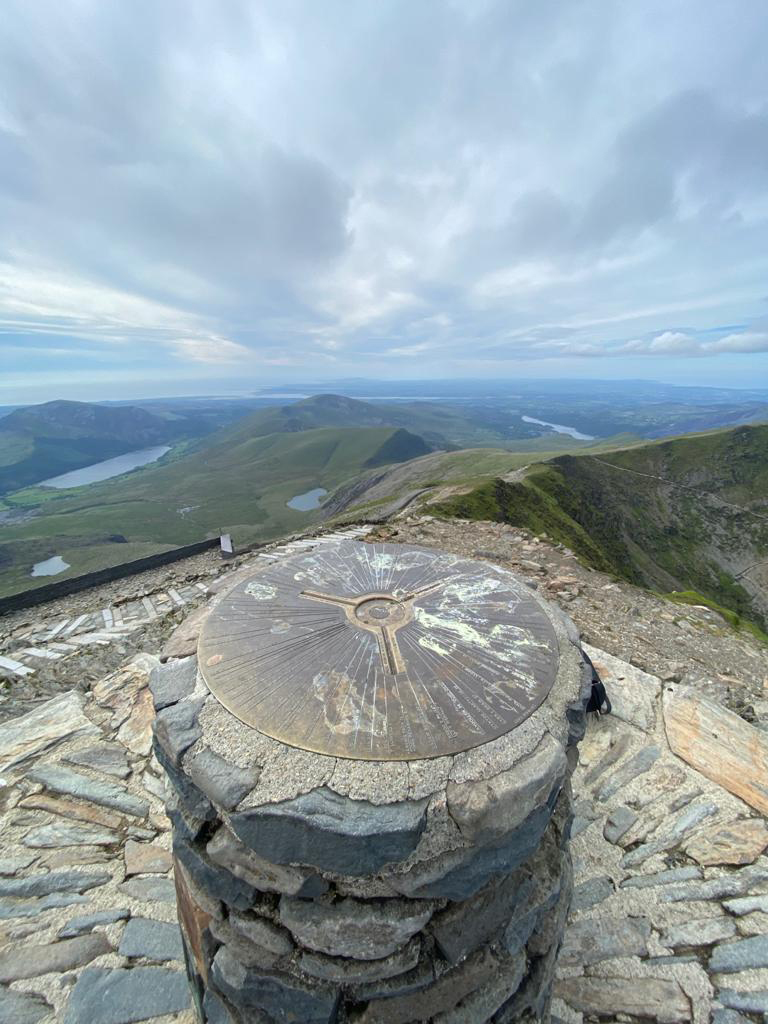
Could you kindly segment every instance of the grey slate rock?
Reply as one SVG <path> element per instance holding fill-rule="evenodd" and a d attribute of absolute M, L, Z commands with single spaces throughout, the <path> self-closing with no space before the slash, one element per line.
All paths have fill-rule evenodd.
<path fill-rule="evenodd" d="M 688 807 L 660 837 L 643 844 L 625 854 L 621 862 L 621 866 L 626 869 L 638 865 L 658 853 L 663 852 L 678 845 L 685 836 L 694 829 L 703 821 L 717 813 L 719 809 L 716 804 L 709 802 L 702 802 Z"/>
<path fill-rule="evenodd" d="M 34 917 L 52 908 L 61 908 L 76 904 L 88 903 L 88 898 L 84 896 L 70 893 L 54 893 L 40 899 L 34 900 L 25 900 L 8 903 L 0 903 L 0 920 Z"/>
<path fill-rule="evenodd" d="M 644 918 L 607 919 L 603 917 L 598 924 L 594 919 L 583 918 L 569 925 L 560 955 L 560 963 L 564 965 L 590 965 L 606 959 L 635 955 L 642 956 L 647 953 L 650 930 L 650 922 Z"/>
<path fill-rule="evenodd" d="M 134 917 L 126 925 L 118 950 L 120 955 L 128 957 L 141 957 L 156 961 L 183 960 L 183 950 L 180 930 L 176 923 L 169 923 Z"/>
<path fill-rule="evenodd" d="M 86 845 L 109 846 L 119 842 L 120 836 L 114 831 L 98 826 L 57 821 L 52 823 L 31 829 L 23 838 L 23 844 L 31 848 L 39 848 L 46 849 L 70 846 L 82 846 Z"/>
<path fill-rule="evenodd" d="M 13 876 L 27 868 L 35 860 L 37 855 L 33 854 L 22 854 L 14 857 L 0 858 L 0 876 Z"/>
<path fill-rule="evenodd" d="M 162 968 L 137 967 L 130 969 L 87 968 L 80 974 L 62 1014 L 61 1024 L 131 1024 L 166 1014 L 179 1013 L 190 1005 L 190 994 L 186 976 L 183 972 Z"/>
<path fill-rule="evenodd" d="M 737 1010 L 742 1010 L 746 1012 L 768 1014 L 768 990 L 750 991 L 740 991 L 729 989 L 720 989 L 715 996 L 725 1006 Z"/>
<path fill-rule="evenodd" d="M 665 887 L 659 895 L 660 899 L 665 902 L 692 901 L 718 899 L 725 897 L 740 896 L 747 892 L 754 884 L 768 880 L 768 866 L 756 864 L 722 876 L 705 880 L 695 880 L 673 886 Z"/>
<path fill-rule="evenodd" d="M 42 945 L 37 945 L 13 948 L 7 952 L 0 954 L 0 982 L 6 983 L 54 972 L 61 973 L 83 965 L 100 956 L 112 951 L 112 946 L 103 934 L 98 933 Z"/>
<path fill-rule="evenodd" d="M 130 916 L 130 911 L 126 908 L 118 908 L 113 910 L 106 910 L 70 919 L 57 933 L 58 938 L 73 938 L 91 931 L 95 927 L 109 924 L 126 919 Z"/>
<path fill-rule="evenodd" d="M 279 906 L 279 920 L 291 933 L 296 941 L 303 946 L 330 956 L 349 957 L 360 960 L 377 960 L 391 955 L 424 927 L 430 919 L 435 908 L 428 902 L 390 899 L 381 902 L 363 901 L 348 897 L 332 903 L 324 901 L 308 901 L 282 896 Z"/>
<path fill-rule="evenodd" d="M 149 810 L 149 803 L 129 793 L 124 787 L 111 783 L 96 781 L 60 765 L 44 764 L 32 769 L 27 775 L 30 779 L 43 785 L 50 791 L 72 796 L 117 810 L 130 816 L 145 818 Z"/>
<path fill-rule="evenodd" d="M 195 656 L 181 659 L 170 659 L 165 663 L 154 668 L 150 674 L 149 687 L 153 697 L 155 709 L 159 711 L 191 695 L 195 688 L 197 671 L 197 660 Z"/>
<path fill-rule="evenodd" d="M 257 946 L 279 957 L 293 952 L 294 946 L 289 932 L 266 919 L 255 915 L 248 915 L 232 910 L 228 918 L 229 924 L 235 933 Z"/>
<path fill-rule="evenodd" d="M 226 826 L 221 826 L 207 844 L 206 851 L 211 860 L 258 890 L 306 898 L 316 898 L 328 890 L 330 884 L 318 874 L 308 869 L 275 864 L 266 860 L 247 848 Z"/>
<path fill-rule="evenodd" d="M 111 874 L 104 872 L 82 872 L 70 870 L 68 871 L 31 875 L 26 877 L 10 879 L 0 879 L 0 897 L 7 896 L 18 898 L 27 898 L 45 896 L 55 893 L 79 893 L 103 885 L 111 879 Z"/>
<path fill-rule="evenodd" d="M 570 835 L 573 839 L 587 829 L 592 822 L 597 819 L 600 815 L 592 800 L 583 799 L 576 802 L 573 809 L 574 816 L 571 827 Z"/>
<path fill-rule="evenodd" d="M 194 699 L 188 699 L 176 704 L 171 705 L 158 712 L 154 726 L 154 736 L 174 765 L 179 767 L 183 754 L 202 736 L 202 730 L 197 719 L 206 697 Z"/>
<path fill-rule="evenodd" d="M 319 953 L 304 951 L 299 955 L 298 966 L 303 972 L 317 978 L 346 985 L 377 982 L 404 974 L 416 968 L 419 960 L 421 945 L 419 938 L 415 937 L 403 947 L 386 958 L 374 960 L 364 960 L 336 957 L 329 957 Z"/>
<path fill-rule="evenodd" d="M 620 888 L 645 888 L 671 884 L 702 878 L 702 872 L 700 868 L 695 866 L 687 866 L 644 875 L 635 875 L 621 881 Z"/>
<path fill-rule="evenodd" d="M 235 1016 L 233 1009 L 228 1005 L 222 997 L 215 992 L 212 988 L 208 987 L 203 998 L 203 1009 L 205 1016 L 206 1024 L 239 1024 L 239 1018 Z"/>
<path fill-rule="evenodd" d="M 725 908 L 730 912 L 740 916 L 757 911 L 765 913 L 768 913 L 768 894 L 763 895 L 747 896 L 724 901 Z"/>
<path fill-rule="evenodd" d="M 605 780 L 596 790 L 595 795 L 597 800 L 603 802 L 607 800 L 622 788 L 638 776 L 647 772 L 661 755 L 660 748 L 654 745 L 649 745 L 638 752 L 616 770 L 611 772 Z"/>
<path fill-rule="evenodd" d="M 185 759 L 184 768 L 192 781 L 215 804 L 227 810 L 235 808 L 256 785 L 260 774 L 255 771 L 239 768 L 206 747 Z"/>
<path fill-rule="evenodd" d="M 35 1024 L 51 1013 L 53 1008 L 46 1002 L 32 995 L 3 988 L 0 991 L 0 1024 Z"/>
<path fill-rule="evenodd" d="M 726 917 L 715 917 L 701 920 L 696 920 L 670 926 L 662 930 L 660 939 L 661 944 L 670 948 L 707 946 L 735 936 L 736 926 L 732 918 Z"/>
<path fill-rule="evenodd" d="M 165 771 L 177 797 L 179 809 L 185 813 L 188 818 L 197 819 L 201 821 L 213 821 L 217 817 L 217 813 L 211 802 L 201 790 L 193 783 L 182 769 L 178 767 L 155 737 L 153 747 L 156 758 Z M 184 832 L 191 832 L 185 825 Z M 174 825 L 178 828 L 179 822 L 174 821 Z"/>
<path fill-rule="evenodd" d="M 409 972 L 394 977 L 351 986 L 351 995 L 356 1001 L 365 1002 L 370 1000 L 401 996 L 418 991 L 434 983 L 436 975 L 434 964 L 430 958 L 426 958 Z"/>
<path fill-rule="evenodd" d="M 750 1020 L 735 1010 L 726 1008 L 714 1009 L 711 1020 L 713 1024 L 751 1024 Z"/>
<path fill-rule="evenodd" d="M 63 758 L 67 763 L 96 770 L 115 777 L 125 779 L 130 773 L 130 768 L 127 762 L 126 751 L 124 747 L 117 743 L 103 742 L 67 755 Z"/>
<path fill-rule="evenodd" d="M 215 864 L 195 846 L 180 839 L 177 835 L 174 839 L 174 853 L 195 883 L 208 894 L 239 910 L 250 910 L 258 901 L 258 895 L 255 889 L 229 872 Z"/>
<path fill-rule="evenodd" d="M 303 985 L 295 979 L 284 974 L 246 967 L 237 961 L 225 947 L 221 947 L 214 958 L 211 976 L 215 987 L 238 1007 L 257 1008 L 283 1024 L 330 1024 L 335 1020 L 339 997 L 338 989 L 323 986 L 319 984 Z"/>
<path fill-rule="evenodd" d="M 608 876 L 595 876 L 579 884 L 574 891 L 571 907 L 572 912 L 583 911 L 603 901 L 614 893 L 614 885 L 612 879 Z"/>
<path fill-rule="evenodd" d="M 538 808 L 502 843 L 475 849 L 464 849 L 447 854 L 441 859 L 445 867 L 437 879 L 430 875 L 430 865 L 419 865 L 408 874 L 387 876 L 386 880 L 394 888 L 405 895 L 416 898 L 430 898 L 462 901 L 471 897 L 496 875 L 505 875 L 526 861 L 537 850 L 553 813 L 547 805 Z"/>
<path fill-rule="evenodd" d="M 356 876 L 373 874 L 386 864 L 404 860 L 415 848 L 425 825 L 428 799 L 379 806 L 365 801 L 347 799 L 324 787 L 293 799 L 233 814 L 230 819 L 230 827 L 246 845 L 268 860 L 282 864 L 293 863 L 308 864 L 324 870 Z"/>
<path fill-rule="evenodd" d="M 724 943 L 715 947 L 712 951 L 709 966 L 710 971 L 714 973 L 731 973 L 752 968 L 759 968 L 768 967 L 768 935 L 759 935 L 728 943 Z"/>
<path fill-rule="evenodd" d="M 606 820 L 603 831 L 604 838 L 613 844 L 617 844 L 623 835 L 634 825 L 639 816 L 627 806 L 622 805 L 612 811 Z"/>
<path fill-rule="evenodd" d="M 176 903 L 176 893 L 173 881 L 163 877 L 147 877 L 145 878 L 132 878 L 118 886 L 119 890 L 126 895 L 142 901 Z"/>
<path fill-rule="evenodd" d="M 429 929 L 441 951 L 448 961 L 455 963 L 461 960 L 495 935 L 512 919 L 517 916 L 529 901 L 533 893 L 534 883 L 526 872 L 518 871 L 498 883 L 491 883 L 471 899 L 451 904 L 432 919 Z"/>

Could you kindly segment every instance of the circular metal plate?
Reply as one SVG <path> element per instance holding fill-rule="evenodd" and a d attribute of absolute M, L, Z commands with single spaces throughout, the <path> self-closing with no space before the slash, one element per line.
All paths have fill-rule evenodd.
<path fill-rule="evenodd" d="M 368 760 L 408 760 L 456 753 L 489 741 L 515 728 L 541 704 L 554 684 L 559 662 L 558 642 L 549 618 L 527 588 L 505 569 L 427 549 L 342 541 L 321 544 L 306 553 L 292 556 L 234 587 L 209 614 L 199 640 L 200 669 L 210 690 L 225 707 L 246 724 L 286 744 L 328 755 Z"/>

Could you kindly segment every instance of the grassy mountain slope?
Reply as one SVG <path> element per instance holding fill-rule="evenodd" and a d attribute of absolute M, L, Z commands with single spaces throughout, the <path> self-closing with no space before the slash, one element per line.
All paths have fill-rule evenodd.
<path fill-rule="evenodd" d="M 28 520 L 4 524 L 0 547 L 1 593 L 12 593 L 47 581 L 28 577 L 33 563 L 58 553 L 71 565 L 70 576 L 217 534 L 220 528 L 233 532 L 238 545 L 299 530 L 323 514 L 290 510 L 285 503 L 295 495 L 320 486 L 330 492 L 346 481 L 377 466 L 423 455 L 429 448 L 420 437 L 398 428 L 339 429 L 334 427 L 243 438 L 235 444 L 231 435 L 164 466 L 148 466 L 116 479 L 69 491 L 26 490 L 5 499 L 16 515 L 28 508 L 32 514 Z"/>
<path fill-rule="evenodd" d="M 561 456 L 531 469 L 522 481 L 491 480 L 469 493 L 450 498 L 435 507 L 440 514 L 470 518 L 503 520 L 544 534 L 567 545 L 592 566 L 661 592 L 693 591 L 765 627 L 768 614 L 765 584 L 768 559 L 768 426 L 759 424 L 595 455 Z"/>
<path fill-rule="evenodd" d="M 53 401 L 44 404 L 17 409 L 0 420 L 0 493 L 28 486 L 48 477 L 81 467 L 137 449 L 166 442 L 181 435 L 180 425 L 139 407 L 107 407 L 94 404 L 70 401 Z"/>

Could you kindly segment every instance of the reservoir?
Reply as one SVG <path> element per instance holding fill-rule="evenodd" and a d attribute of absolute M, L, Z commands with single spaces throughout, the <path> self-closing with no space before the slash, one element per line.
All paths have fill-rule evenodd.
<path fill-rule="evenodd" d="M 595 440 L 594 436 L 580 432 L 574 428 L 569 426 L 550 422 L 527 416 L 522 416 L 522 420 L 525 422 L 549 427 L 557 433 L 568 435 L 575 439 L 582 440 Z"/>
<path fill-rule="evenodd" d="M 134 451 L 41 481 L 39 485 L 59 489 L 77 487 L 106 480 L 157 460 L 169 451 L 171 447 L 162 445 Z"/>
<path fill-rule="evenodd" d="M 320 488 L 316 488 L 294 497 L 287 502 L 287 506 L 292 509 L 300 511 L 308 511 L 316 509 L 320 507 L 322 498 L 328 493 L 326 489 Z"/>
<path fill-rule="evenodd" d="M 34 564 L 30 576 L 35 577 L 56 575 L 71 567 L 65 562 L 61 556 L 53 556 L 45 560 Z"/>

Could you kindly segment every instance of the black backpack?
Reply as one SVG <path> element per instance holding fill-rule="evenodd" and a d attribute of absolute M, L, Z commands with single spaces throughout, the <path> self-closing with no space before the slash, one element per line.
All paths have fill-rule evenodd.
<path fill-rule="evenodd" d="M 584 652 L 582 652 L 585 661 L 590 668 L 592 673 L 591 686 L 591 693 L 586 708 L 587 713 L 595 713 L 599 715 L 611 714 L 612 706 L 604 685 L 600 678 L 598 673 L 588 655 Z"/>

